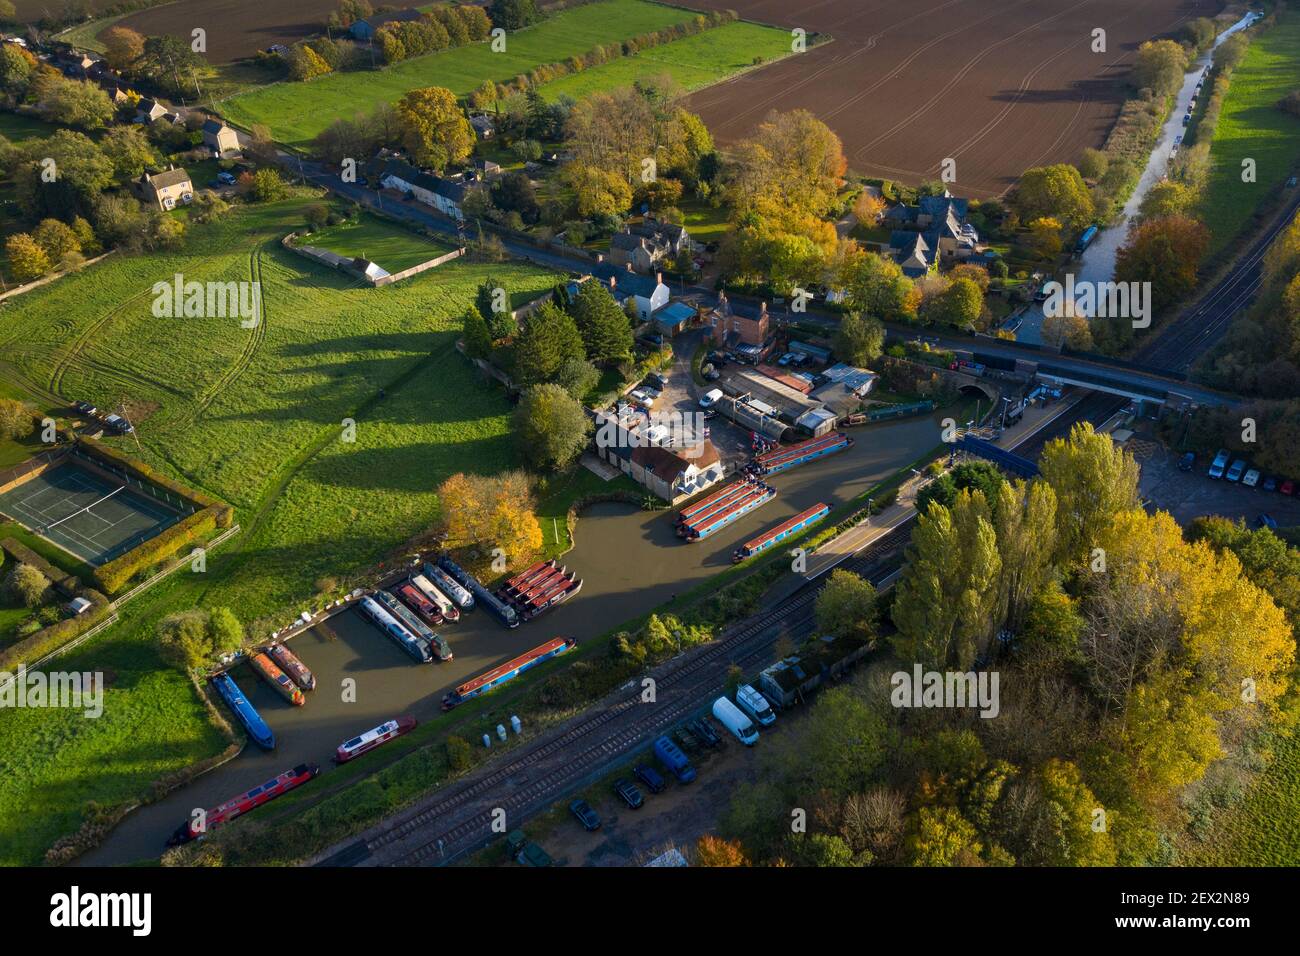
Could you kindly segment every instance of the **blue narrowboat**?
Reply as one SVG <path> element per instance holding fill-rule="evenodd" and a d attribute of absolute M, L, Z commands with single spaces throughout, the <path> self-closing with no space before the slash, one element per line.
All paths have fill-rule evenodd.
<path fill-rule="evenodd" d="M 267 751 L 275 748 L 275 740 L 272 731 L 254 707 L 250 703 L 229 674 L 222 673 L 212 678 L 212 683 L 219 694 L 235 715 L 255 744 Z"/>
<path fill-rule="evenodd" d="M 818 504 L 798 514 L 768 531 L 752 539 L 733 552 L 733 562 L 738 563 L 763 551 L 823 519 L 829 512 L 829 506 L 823 503 Z"/>

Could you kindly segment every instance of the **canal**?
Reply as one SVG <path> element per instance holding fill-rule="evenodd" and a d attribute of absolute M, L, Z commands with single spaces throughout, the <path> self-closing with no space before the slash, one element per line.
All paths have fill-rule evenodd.
<path fill-rule="evenodd" d="M 575 547 L 561 561 L 585 581 L 579 595 L 533 622 L 509 631 L 480 609 L 463 615 L 459 623 L 440 630 L 452 646 L 456 659 L 446 664 L 416 665 L 355 610 L 347 611 L 293 638 L 290 647 L 316 675 L 318 685 L 301 708 L 290 706 L 242 665 L 231 673 L 276 734 L 277 749 L 265 753 L 251 744 L 236 758 L 158 802 L 132 811 L 100 847 L 79 858 L 82 865 L 116 865 L 159 856 L 166 838 L 198 808 L 210 808 L 302 762 L 318 763 L 327 783 L 334 749 L 343 741 L 396 715 L 411 714 L 423 721 L 437 715 L 442 695 L 455 685 L 556 635 L 590 640 L 619 624 L 682 595 L 729 566 L 732 550 L 747 539 L 820 501 L 834 507 L 847 502 L 939 445 L 944 411 L 930 416 L 852 430 L 855 442 L 849 450 L 769 479 L 779 492 L 777 498 L 706 541 L 687 544 L 673 534 L 673 511 L 648 512 L 620 503 L 601 503 L 585 511 L 578 524 Z M 347 678 L 355 682 L 355 701 L 345 701 L 342 689 Z"/>

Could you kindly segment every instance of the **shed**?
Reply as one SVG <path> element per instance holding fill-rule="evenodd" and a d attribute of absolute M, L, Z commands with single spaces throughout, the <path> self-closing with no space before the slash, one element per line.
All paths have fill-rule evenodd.
<path fill-rule="evenodd" d="M 806 428 L 815 438 L 831 431 L 837 422 L 837 414 L 825 408 L 811 409 L 796 420 L 796 425 Z"/>
<path fill-rule="evenodd" d="M 696 316 L 696 310 L 683 302 L 673 302 L 652 314 L 652 319 L 664 334 L 671 336 L 683 330 Z"/>

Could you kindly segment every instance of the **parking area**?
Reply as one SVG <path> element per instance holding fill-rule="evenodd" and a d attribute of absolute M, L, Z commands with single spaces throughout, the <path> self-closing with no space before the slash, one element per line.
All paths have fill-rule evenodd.
<path fill-rule="evenodd" d="M 1300 525 L 1300 498 L 1241 484 L 1208 477 L 1209 459 L 1200 455 L 1189 472 L 1178 468 L 1180 455 L 1147 437 L 1136 435 L 1124 445 L 1134 456 L 1141 468 L 1139 492 L 1152 507 L 1167 511 L 1182 525 L 1187 526 L 1198 516 L 1213 515 L 1244 519 L 1248 525 L 1253 525 L 1261 514 L 1268 514 L 1281 527 Z"/>

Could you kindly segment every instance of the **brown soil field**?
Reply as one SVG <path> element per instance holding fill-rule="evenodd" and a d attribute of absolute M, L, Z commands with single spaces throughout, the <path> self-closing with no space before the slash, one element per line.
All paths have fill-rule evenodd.
<path fill-rule="evenodd" d="M 207 32 L 207 59 L 216 66 L 242 58 L 253 56 L 257 51 L 278 43 L 287 45 L 306 36 L 323 32 L 326 18 L 337 6 L 337 0 L 179 0 L 173 3 L 137 12 L 123 19 L 120 23 L 145 35 L 171 34 L 189 41 L 193 28 L 200 27 Z"/>
<path fill-rule="evenodd" d="M 834 41 L 696 93 L 690 102 L 722 145 L 744 137 L 770 110 L 808 109 L 829 124 L 842 139 L 851 170 L 913 184 L 938 178 L 945 157 L 956 160 L 954 193 L 981 198 L 1003 194 L 1027 167 L 1077 159 L 1083 147 L 1101 147 L 1124 98 L 1126 74 L 1140 42 L 1174 31 L 1191 18 L 1216 15 L 1222 7 L 1220 0 L 805 0 L 688 0 L 691 7 L 736 9 L 742 18 L 829 35 Z M 1106 53 L 1091 52 L 1095 28 L 1106 30 Z"/>

